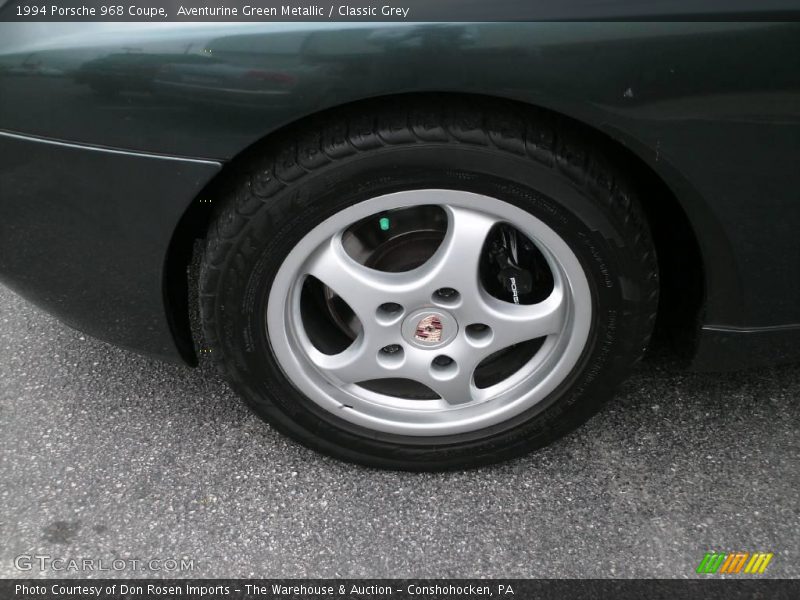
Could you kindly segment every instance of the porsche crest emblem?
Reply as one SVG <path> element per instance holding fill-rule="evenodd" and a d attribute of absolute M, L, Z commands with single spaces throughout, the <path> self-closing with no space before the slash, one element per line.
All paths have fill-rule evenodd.
<path fill-rule="evenodd" d="M 424 343 L 437 343 L 441 341 L 443 332 L 443 326 L 439 315 L 433 314 L 429 314 L 420 320 L 416 326 L 415 339 Z"/>

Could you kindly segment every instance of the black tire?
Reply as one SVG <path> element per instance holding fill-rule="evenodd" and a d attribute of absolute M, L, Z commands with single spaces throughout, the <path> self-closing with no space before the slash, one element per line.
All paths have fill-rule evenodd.
<path fill-rule="evenodd" d="M 376 103 L 333 114 L 287 133 L 281 140 L 250 159 L 221 203 L 207 239 L 200 277 L 200 300 L 206 347 L 228 381 L 254 411 L 280 431 L 311 448 L 344 460 L 383 468 L 417 470 L 461 468 L 495 462 L 524 454 L 564 435 L 594 414 L 645 351 L 656 315 L 658 290 L 656 257 L 647 223 L 632 189 L 619 169 L 609 162 L 603 141 L 581 132 L 552 114 L 501 103 L 431 98 L 410 103 Z M 578 257 L 589 279 L 595 316 L 583 355 L 569 376 L 545 401 L 504 423 L 474 432 L 431 438 L 375 432 L 344 421 L 316 405 L 297 390 L 278 365 L 267 338 L 264 315 L 271 282 L 286 255 L 309 230 L 332 214 L 365 198 L 418 187 L 453 188 L 497 197 L 530 211 L 561 235 Z"/>

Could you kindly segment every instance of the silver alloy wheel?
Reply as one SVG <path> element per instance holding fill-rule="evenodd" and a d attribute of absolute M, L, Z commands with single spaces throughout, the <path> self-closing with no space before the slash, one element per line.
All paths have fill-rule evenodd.
<path fill-rule="evenodd" d="M 499 199 L 463 191 L 426 189 L 393 193 L 369 199 L 342 210 L 315 227 L 290 252 L 277 273 L 268 298 L 267 335 L 280 366 L 294 385 L 316 404 L 344 420 L 376 431 L 415 436 L 437 436 L 468 432 L 504 422 L 543 401 L 572 371 L 584 350 L 592 322 L 592 298 L 587 278 L 575 254 L 558 234 L 530 213 Z M 439 205 L 447 214 L 447 230 L 439 247 L 425 264 L 406 272 L 385 272 L 365 267 L 348 255 L 342 243 L 342 233 L 352 224 L 383 211 L 423 205 Z M 547 261 L 555 283 L 548 297 L 537 304 L 519 305 L 497 299 L 486 292 L 479 279 L 479 260 L 487 234 L 498 223 L 509 223 L 535 243 Z M 324 354 L 312 344 L 301 317 L 300 296 L 308 274 L 317 278 L 343 299 L 358 317 L 362 328 L 351 345 L 337 355 Z M 518 343 L 544 337 L 541 347 L 520 369 L 494 385 L 478 389 L 473 378 L 474 369 L 489 355 Z M 411 379 L 428 387 L 441 398 L 432 400 L 415 400 L 382 394 L 357 384 L 387 378 Z M 440 299 L 434 292 L 445 287 L 458 291 L 454 299 Z M 390 314 L 378 309 L 387 302 L 403 308 Z M 453 361 L 443 365 L 434 359 L 444 354 Z M 489 326 L 478 333 L 468 326 L 474 324 Z M 432 343 L 422 332 L 433 334 Z M 395 352 L 381 351 L 391 345 Z"/>

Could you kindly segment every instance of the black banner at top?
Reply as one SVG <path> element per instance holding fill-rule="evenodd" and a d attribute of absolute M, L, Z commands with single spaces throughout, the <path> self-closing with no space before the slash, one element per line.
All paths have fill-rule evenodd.
<path fill-rule="evenodd" d="M 79 21 L 122 22 L 212 22 L 229 21 L 252 22 L 348 22 L 371 21 L 412 22 L 561 21 L 737 21 L 800 20 L 800 0 L 618 0 L 611 2 L 604 0 L 112 0 L 98 2 L 91 0 L 0 0 L 0 21 L 27 22 Z"/>

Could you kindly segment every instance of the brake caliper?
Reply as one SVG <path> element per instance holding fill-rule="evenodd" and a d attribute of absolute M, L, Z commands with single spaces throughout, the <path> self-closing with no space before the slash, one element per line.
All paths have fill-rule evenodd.
<path fill-rule="evenodd" d="M 529 294 L 533 287 L 533 280 L 531 272 L 519 266 L 518 245 L 518 235 L 515 229 L 504 225 L 501 230 L 501 235 L 494 238 L 489 251 L 489 256 L 491 260 L 498 269 L 497 278 L 503 289 L 509 293 L 511 299 L 515 304 L 519 304 L 521 295 Z"/>

